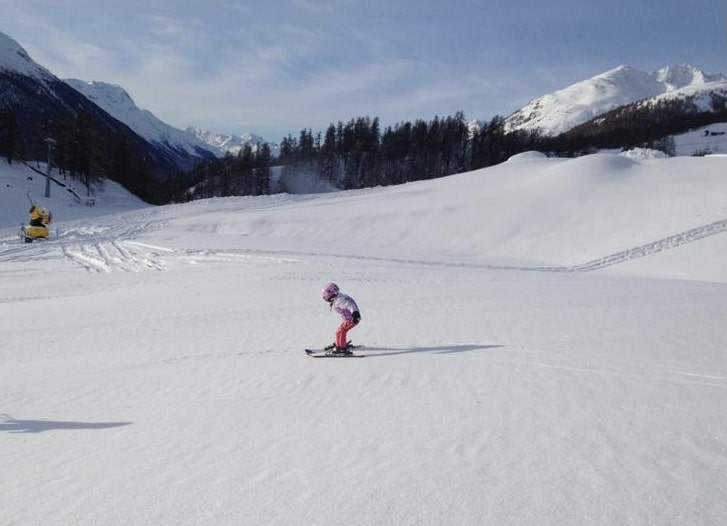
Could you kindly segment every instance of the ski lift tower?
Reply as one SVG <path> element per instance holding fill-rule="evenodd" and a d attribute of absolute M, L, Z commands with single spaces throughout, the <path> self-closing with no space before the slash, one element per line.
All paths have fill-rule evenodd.
<path fill-rule="evenodd" d="M 44 140 L 48 145 L 46 177 L 45 196 L 46 198 L 50 198 L 50 182 L 51 162 L 51 158 L 52 150 L 57 141 L 49 137 Z"/>

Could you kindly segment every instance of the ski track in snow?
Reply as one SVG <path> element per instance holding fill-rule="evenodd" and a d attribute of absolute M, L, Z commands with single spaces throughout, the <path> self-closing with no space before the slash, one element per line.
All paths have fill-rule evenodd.
<path fill-rule="evenodd" d="M 727 231 L 727 219 L 705 225 L 634 248 L 620 252 L 579 265 L 574 266 L 565 270 L 587 271 L 600 269 L 634 259 L 646 256 L 670 249 Z"/>
<path fill-rule="evenodd" d="M 158 227 L 149 223 L 123 228 L 70 229 L 57 236 L 27 244 L 3 243 L 0 247 L 0 262 L 23 262 L 62 257 L 90 272 L 96 273 L 123 272 L 159 271 L 167 269 L 169 261 L 174 260 L 188 264 L 208 262 L 261 261 L 294 262 L 301 257 L 324 257 L 443 267 L 475 268 L 551 272 L 588 272 L 602 269 L 678 247 L 711 236 L 727 232 L 727 219 L 704 225 L 642 245 L 598 258 L 591 261 L 570 266 L 518 266 L 430 261 L 418 259 L 406 259 L 332 253 L 234 248 L 230 249 L 173 249 L 141 242 L 133 239 Z"/>

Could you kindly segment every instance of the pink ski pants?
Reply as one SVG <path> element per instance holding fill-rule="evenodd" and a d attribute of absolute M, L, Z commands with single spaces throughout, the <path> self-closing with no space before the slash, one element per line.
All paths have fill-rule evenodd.
<path fill-rule="evenodd" d="M 348 331 L 354 328 L 358 323 L 358 322 L 351 320 L 344 320 L 337 329 L 336 334 L 336 346 L 339 348 L 345 348 L 347 344 L 347 335 Z"/>

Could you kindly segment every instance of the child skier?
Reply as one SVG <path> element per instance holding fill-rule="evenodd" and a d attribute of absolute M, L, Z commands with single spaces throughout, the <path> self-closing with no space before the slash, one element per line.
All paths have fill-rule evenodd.
<path fill-rule="evenodd" d="M 323 300 L 329 303 L 331 308 L 341 315 L 343 319 L 336 332 L 335 337 L 335 343 L 327 347 L 326 350 L 331 350 L 335 354 L 352 354 L 347 343 L 347 332 L 357 326 L 361 318 L 360 311 L 354 299 L 347 295 L 340 292 L 339 287 L 334 283 L 329 283 L 322 291 L 321 295 Z"/>

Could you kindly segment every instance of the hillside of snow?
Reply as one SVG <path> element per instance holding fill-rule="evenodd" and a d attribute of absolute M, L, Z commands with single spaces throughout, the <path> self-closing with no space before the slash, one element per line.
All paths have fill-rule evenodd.
<path fill-rule="evenodd" d="M 727 156 L 661 158 L 645 150 L 626 154 L 604 153 L 573 159 L 550 159 L 531 151 L 498 166 L 445 178 L 392 187 L 323 194 L 220 198 L 160 207 L 146 206 L 111 183 L 96 189 L 93 208 L 54 183 L 50 200 L 43 198 L 44 181 L 24 166 L 0 164 L 0 460 L 0 524 L 85 525 L 409 525 L 536 524 L 540 526 L 631 524 L 697 526 L 720 524 L 727 515 L 727 415 L 724 404 L 727 387 L 727 200 Z M 329 280 L 358 301 L 364 320 L 349 334 L 364 359 L 311 359 L 302 349 L 330 343 L 339 320 L 318 295 Z M 27 219 L 28 197 L 50 207 L 56 219 L 51 239 L 26 245 L 17 238 L 18 223 Z"/>
<path fill-rule="evenodd" d="M 84 81 L 76 79 L 63 79 L 66 83 L 81 93 L 115 118 L 128 126 L 135 132 L 149 142 L 182 151 L 192 155 L 214 154 L 220 158 L 227 154 L 237 155 L 247 143 L 252 145 L 255 152 L 258 145 L 268 142 L 263 138 L 250 133 L 240 136 L 219 134 L 190 127 L 185 130 L 178 129 L 162 121 L 149 111 L 138 108 L 132 98 L 122 87 L 98 81 Z M 271 145 L 271 152 L 273 156 L 279 155 L 279 148 L 275 145 Z"/>
<path fill-rule="evenodd" d="M 504 122 L 506 131 L 525 130 L 538 130 L 545 135 L 554 136 L 569 130 L 615 108 L 647 99 L 680 98 L 697 95 L 698 103 L 700 94 L 704 94 L 704 101 L 709 102 L 709 92 L 715 90 L 727 93 L 727 77 L 721 74 L 707 74 L 692 66 L 669 66 L 652 73 L 648 73 L 623 65 L 536 99 L 506 118 Z"/>
<path fill-rule="evenodd" d="M 715 124 L 697 129 L 674 136 L 675 150 L 675 154 L 681 156 L 687 156 L 704 153 L 711 154 L 727 154 L 727 123 L 715 123 Z"/>
<path fill-rule="evenodd" d="M 0 71 L 9 71 L 34 78 L 43 83 L 47 83 L 55 78 L 49 71 L 36 63 L 32 60 L 24 48 L 4 33 L 0 32 Z"/>
<path fill-rule="evenodd" d="M 151 143 L 182 151 L 194 156 L 210 156 L 214 153 L 219 156 L 223 154 L 206 143 L 198 139 L 196 135 L 186 130 L 180 130 L 165 123 L 148 111 L 138 108 L 129 94 L 119 86 L 97 81 L 83 81 L 76 79 L 64 79 L 65 83 L 81 93 L 116 119 L 130 127 L 136 133 Z"/>

